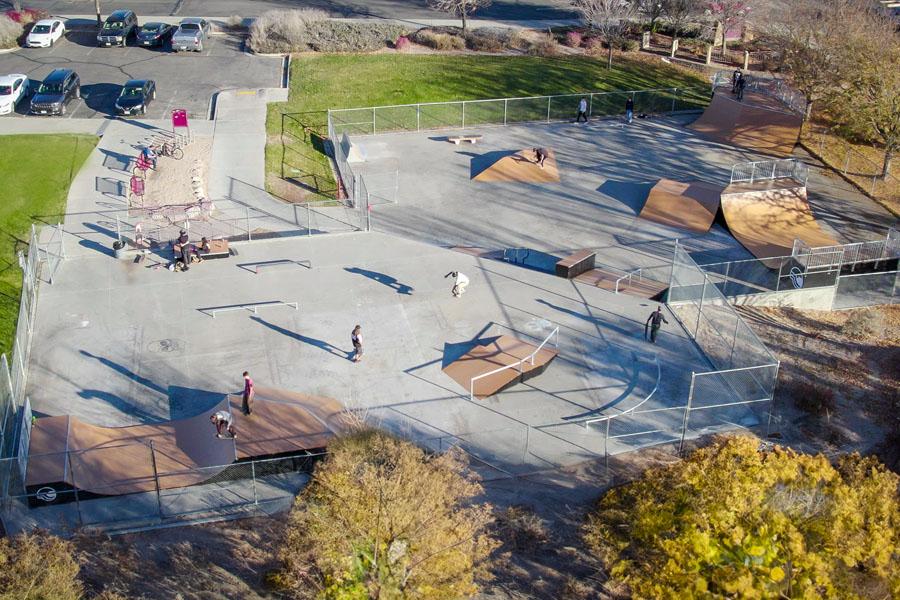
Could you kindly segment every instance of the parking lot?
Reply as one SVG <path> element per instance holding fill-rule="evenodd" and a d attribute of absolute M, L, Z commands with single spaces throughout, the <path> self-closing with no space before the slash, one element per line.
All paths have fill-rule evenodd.
<path fill-rule="evenodd" d="M 211 35 L 202 52 L 174 53 L 167 49 L 135 47 L 131 41 L 127 48 L 97 47 L 93 30 L 69 30 L 65 38 L 50 48 L 23 48 L 16 52 L 0 55 L 0 74 L 21 73 L 29 76 L 32 92 L 54 68 L 71 68 L 77 72 L 81 81 L 82 99 L 71 101 L 65 118 L 107 117 L 115 114 L 113 103 L 128 79 L 154 79 L 157 85 L 157 99 L 148 106 L 147 118 L 165 118 L 173 108 L 184 108 L 195 118 L 207 118 L 211 95 L 217 91 L 236 88 L 280 87 L 282 73 L 282 59 L 278 57 L 259 57 L 244 51 L 242 38 L 234 35 Z M 27 115 L 29 98 L 19 102 L 16 114 L 1 118 L 14 118 Z M 25 118 L 62 118 L 29 116 Z"/>

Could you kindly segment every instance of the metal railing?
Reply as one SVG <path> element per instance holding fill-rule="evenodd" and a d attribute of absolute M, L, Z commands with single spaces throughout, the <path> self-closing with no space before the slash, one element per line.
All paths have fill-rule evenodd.
<path fill-rule="evenodd" d="M 218 313 L 223 312 L 229 312 L 247 310 L 257 314 L 259 309 L 280 306 L 290 306 L 299 311 L 299 303 L 295 301 L 290 302 L 280 301 L 266 301 L 264 302 L 252 303 L 214 307 L 210 307 L 198 309 L 199 312 L 203 313 L 215 318 Z"/>
<path fill-rule="evenodd" d="M 779 78 L 745 74 L 745 91 L 752 91 L 772 97 L 778 100 L 789 110 L 799 115 L 805 115 L 807 103 L 805 96 L 793 88 L 783 79 Z M 711 78 L 713 92 L 719 86 L 729 87 L 732 85 L 733 71 L 717 71 Z"/>
<path fill-rule="evenodd" d="M 638 277 L 638 281 L 641 282 L 643 281 L 643 268 L 637 268 L 616 279 L 615 284 L 614 292 L 618 295 L 620 285 L 623 281 L 627 281 L 626 285 L 630 286 L 632 282 L 635 275 Z"/>
<path fill-rule="evenodd" d="M 873 197 L 894 202 L 900 201 L 900 167 L 896 166 L 900 163 L 895 160 L 893 170 L 883 177 L 883 164 L 877 162 L 864 155 L 851 144 L 828 128 L 807 123 L 802 130 L 801 139 L 825 164 L 839 172 Z"/>
<path fill-rule="evenodd" d="M 475 401 L 474 387 L 476 381 L 496 374 L 509 369 L 516 369 L 521 377 L 522 371 L 522 367 L 526 362 L 533 366 L 535 357 L 552 338 L 554 338 L 554 347 L 558 349 L 558 340 L 559 328 L 558 326 L 553 329 L 530 355 L 513 363 L 473 377 L 470 380 L 470 400 Z"/>
<path fill-rule="evenodd" d="M 805 186 L 808 180 L 808 166 L 798 159 L 779 159 L 774 160 L 747 162 L 733 165 L 731 170 L 730 183 L 751 183 L 788 178 L 793 179 Z"/>

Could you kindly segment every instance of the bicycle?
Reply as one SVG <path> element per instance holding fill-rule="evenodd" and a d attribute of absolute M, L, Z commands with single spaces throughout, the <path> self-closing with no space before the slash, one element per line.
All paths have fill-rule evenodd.
<path fill-rule="evenodd" d="M 150 147 L 158 156 L 162 156 L 174 158 L 176 160 L 181 160 L 184 155 L 183 151 L 175 142 L 169 141 L 164 141 L 160 143 L 158 142 L 150 145 Z"/>

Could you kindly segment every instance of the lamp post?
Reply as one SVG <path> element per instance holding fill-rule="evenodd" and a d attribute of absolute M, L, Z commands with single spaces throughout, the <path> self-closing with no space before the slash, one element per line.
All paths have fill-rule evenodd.
<path fill-rule="evenodd" d="M 96 20 L 98 29 L 102 26 L 101 12 L 100 5 L 100 0 L 94 0 L 96 15 Z"/>

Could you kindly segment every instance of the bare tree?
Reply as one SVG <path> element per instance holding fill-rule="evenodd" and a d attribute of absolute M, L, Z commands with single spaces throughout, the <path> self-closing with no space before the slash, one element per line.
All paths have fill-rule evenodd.
<path fill-rule="evenodd" d="M 452 14 L 462 20 L 462 29 L 465 34 L 467 23 L 467 18 L 478 10 L 490 6 L 493 0 L 427 0 L 427 5 L 432 9 Z"/>
<path fill-rule="evenodd" d="M 688 25 L 697 19 L 703 12 L 703 7 L 702 0 L 663 0 L 663 14 L 673 29 L 673 55 L 674 57 L 675 41 Z"/>
<path fill-rule="evenodd" d="M 637 6 L 638 10 L 645 18 L 649 19 L 650 31 L 656 33 L 657 23 L 664 14 L 664 0 L 636 0 L 635 3 Z"/>
<path fill-rule="evenodd" d="M 726 42 L 727 32 L 733 28 L 744 24 L 749 16 L 751 9 L 749 0 L 715 0 L 708 3 L 707 12 L 720 26 L 722 35 L 721 42 L 723 54 L 726 50 Z M 785 4 L 791 4 L 794 0 L 790 0 Z"/>
<path fill-rule="evenodd" d="M 572 0 L 572 4 L 582 15 L 589 27 L 597 31 L 601 39 L 607 44 L 608 50 L 607 68 L 611 68 L 613 47 L 621 44 L 626 38 L 629 22 L 637 16 L 638 10 L 635 3 L 627 0 Z"/>

